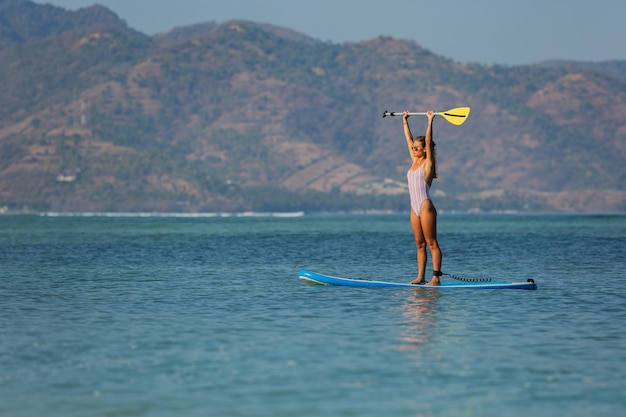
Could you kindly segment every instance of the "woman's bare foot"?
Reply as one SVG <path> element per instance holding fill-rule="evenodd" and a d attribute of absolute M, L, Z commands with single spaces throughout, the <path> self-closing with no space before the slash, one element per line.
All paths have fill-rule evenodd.
<path fill-rule="evenodd" d="M 421 285 L 426 284 L 426 281 L 421 278 L 418 277 L 409 283 L 410 284 L 417 285 Z"/>
<path fill-rule="evenodd" d="M 441 285 L 439 277 L 435 276 L 433 276 L 430 282 L 429 282 L 425 285 L 432 286 L 439 286 Z"/>

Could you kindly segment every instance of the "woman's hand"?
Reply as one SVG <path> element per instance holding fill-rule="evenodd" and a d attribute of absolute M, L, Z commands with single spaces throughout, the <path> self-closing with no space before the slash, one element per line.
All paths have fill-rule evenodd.
<path fill-rule="evenodd" d="M 409 111 L 407 110 L 406 109 L 403 113 L 403 122 L 405 122 L 406 123 L 408 118 L 410 117 L 409 115 Z"/>
<path fill-rule="evenodd" d="M 433 110 L 428 110 L 426 114 L 427 117 L 429 122 L 430 122 L 434 119 L 435 115 Z"/>

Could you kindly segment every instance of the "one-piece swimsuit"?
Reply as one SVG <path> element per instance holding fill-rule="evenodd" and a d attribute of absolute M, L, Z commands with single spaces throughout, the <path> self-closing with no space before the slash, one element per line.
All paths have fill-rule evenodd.
<path fill-rule="evenodd" d="M 422 204 L 425 200 L 430 199 L 429 191 L 430 187 L 426 182 L 424 177 L 423 168 L 421 167 L 413 171 L 409 170 L 407 173 L 407 179 L 410 196 L 410 200 L 412 209 L 419 218 L 420 215 L 420 209 Z"/>

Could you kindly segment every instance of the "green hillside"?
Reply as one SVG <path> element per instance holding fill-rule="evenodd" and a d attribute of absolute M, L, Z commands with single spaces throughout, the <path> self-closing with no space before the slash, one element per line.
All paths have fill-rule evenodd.
<path fill-rule="evenodd" d="M 453 126 L 438 118 L 435 122 L 439 176 L 433 187 L 434 202 L 441 211 L 492 210 L 625 211 L 626 85 L 623 62 L 591 63 L 554 63 L 516 67 L 463 65 L 434 54 L 415 43 L 384 37 L 356 43 L 336 44 L 318 41 L 284 28 L 244 21 L 199 24 L 152 37 L 134 31 L 108 10 L 99 5 L 73 12 L 24 0 L 0 1 L 0 207 L 10 211 L 274 211 L 409 210 L 404 178 L 410 161 L 406 153 L 400 118 L 381 118 L 383 110 L 443 110 L 459 106 L 471 106 L 471 116 L 463 126 Z M 425 119 L 411 118 L 414 132 L 424 129 Z"/>

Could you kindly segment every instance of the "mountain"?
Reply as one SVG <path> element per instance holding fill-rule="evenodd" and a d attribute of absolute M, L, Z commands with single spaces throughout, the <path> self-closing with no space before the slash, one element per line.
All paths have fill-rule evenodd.
<path fill-rule="evenodd" d="M 600 62 L 582 62 L 574 61 L 554 60 L 536 64 L 545 67 L 569 67 L 570 70 L 575 71 L 578 69 L 588 69 L 597 71 L 614 78 L 626 80 L 626 61 L 622 61 L 616 60 Z"/>
<path fill-rule="evenodd" d="M 50 5 L 39 5 L 27 0 L 0 0 L 0 44 L 24 43 L 36 39 L 52 36 L 59 35 L 68 31 L 80 29 L 92 29 L 102 27 L 123 29 L 127 26 L 113 12 L 102 6 L 96 5 L 73 12 Z"/>
<path fill-rule="evenodd" d="M 434 126 L 439 176 L 432 188 L 438 210 L 595 211 L 626 211 L 625 169 L 626 129 L 626 85 L 623 62 L 591 63 L 553 62 L 522 67 L 463 65 L 435 54 L 413 42 L 381 37 L 361 42 L 336 44 L 318 41 L 288 29 L 248 21 L 206 22 L 150 37 L 133 30 L 106 8 L 97 5 L 74 12 L 21 0 L 0 0 L 0 207 L 7 211 L 268 211 L 409 210 L 405 176 L 409 163 L 400 118 L 381 118 L 382 111 L 421 110 L 471 106 L 470 118 L 461 126 L 454 126 L 437 117 Z M 425 118 L 410 118 L 415 135 L 425 128 Z"/>

